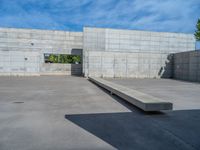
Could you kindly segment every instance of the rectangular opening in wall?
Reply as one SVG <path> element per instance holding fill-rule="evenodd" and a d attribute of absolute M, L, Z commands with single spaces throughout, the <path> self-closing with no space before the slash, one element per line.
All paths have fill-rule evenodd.
<path fill-rule="evenodd" d="M 54 63 L 69 64 L 81 64 L 81 56 L 79 55 L 61 54 L 55 54 L 45 53 L 44 55 L 44 59 L 45 63 Z"/>

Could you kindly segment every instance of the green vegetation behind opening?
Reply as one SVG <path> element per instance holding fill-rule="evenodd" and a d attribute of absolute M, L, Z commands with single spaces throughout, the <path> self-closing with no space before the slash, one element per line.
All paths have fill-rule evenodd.
<path fill-rule="evenodd" d="M 71 64 L 80 64 L 81 62 L 81 56 L 75 55 L 59 54 L 51 54 L 47 56 L 45 56 L 45 62 L 48 63 L 56 63 Z"/>

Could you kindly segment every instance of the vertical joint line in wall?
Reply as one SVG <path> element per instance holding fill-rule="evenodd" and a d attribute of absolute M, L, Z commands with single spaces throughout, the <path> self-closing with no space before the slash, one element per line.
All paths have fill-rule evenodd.
<path fill-rule="evenodd" d="M 115 79 L 115 54 L 114 54 L 113 67 L 113 75 Z"/>
<path fill-rule="evenodd" d="M 128 68 L 127 63 L 128 65 L 127 60 L 127 53 L 126 56 L 126 78 L 128 77 L 127 66 Z"/>
<path fill-rule="evenodd" d="M 102 61 L 102 51 L 101 53 L 101 76 L 103 79 L 103 74 Z"/>
<path fill-rule="evenodd" d="M 148 56 L 149 60 L 149 69 L 148 78 L 150 78 L 151 70 L 151 59 L 152 53 L 151 51 L 149 55 L 151 56 Z"/>
<path fill-rule="evenodd" d="M 173 78 L 174 80 L 175 76 L 175 58 L 174 60 L 175 54 L 172 54 L 172 56 L 171 60 L 172 64 L 171 63 L 172 69 L 171 67 L 172 71 L 171 74 L 171 78 Z"/>
<path fill-rule="evenodd" d="M 197 53 L 197 62 L 196 76 L 196 81 L 199 82 L 200 80 L 199 67 L 200 69 L 200 59 L 199 60 L 198 58 L 200 58 L 200 57 Z"/>
<path fill-rule="evenodd" d="M 37 59 L 38 65 L 38 70 L 41 74 L 42 70 L 42 65 L 44 62 L 44 53 L 43 55 L 41 48 L 39 51 L 39 55 L 38 53 L 39 56 L 37 56 L 38 61 Z M 41 61 L 42 61 L 42 62 L 41 63 Z"/>
<path fill-rule="evenodd" d="M 23 56 L 24 60 L 23 59 L 24 64 L 24 68 L 23 75 L 25 75 L 26 65 L 25 57 L 26 57 L 24 52 Z"/>
<path fill-rule="evenodd" d="M 9 75 L 11 75 L 11 56 L 10 51 L 8 51 L 9 61 Z"/>
<path fill-rule="evenodd" d="M 87 60 L 87 78 L 89 75 L 89 53 L 87 49 L 87 56 L 86 54 Z"/>
<path fill-rule="evenodd" d="M 140 74 L 139 70 L 139 66 L 141 66 L 140 61 L 140 52 L 138 52 L 138 58 L 137 56 L 138 61 L 138 65 L 137 70 L 138 68 L 137 73 L 137 75 L 136 75 L 138 79 L 139 74 Z"/>
<path fill-rule="evenodd" d="M 160 62 L 160 66 L 161 72 L 159 76 L 160 79 L 162 77 L 163 69 L 163 65 L 162 64 L 163 60 L 162 53 L 160 53 L 160 59 L 161 57 Z"/>

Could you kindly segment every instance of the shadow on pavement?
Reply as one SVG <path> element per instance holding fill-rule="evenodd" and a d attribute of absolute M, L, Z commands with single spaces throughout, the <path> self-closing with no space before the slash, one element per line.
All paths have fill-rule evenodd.
<path fill-rule="evenodd" d="M 81 128 L 85 130 L 106 142 L 118 149 L 143 150 L 196 150 L 200 150 L 200 109 L 196 110 L 183 110 L 175 111 L 153 112 L 145 112 L 138 108 L 132 105 L 126 101 L 114 95 L 110 95 L 108 91 L 98 86 L 102 90 L 111 96 L 111 97 L 122 105 L 128 108 L 131 112 L 102 113 L 92 114 L 72 114 L 74 115 L 66 114 L 65 117 L 66 119 L 72 122 Z"/>
<path fill-rule="evenodd" d="M 87 114 L 64 115 L 66 119 L 72 122 L 80 127 L 96 136 L 118 149 L 139 149 L 164 150 L 181 149 L 179 150 L 192 149 L 200 149 L 200 110 L 187 110 L 182 111 L 174 111 L 163 114 L 149 115 L 135 112 L 113 113 Z"/>

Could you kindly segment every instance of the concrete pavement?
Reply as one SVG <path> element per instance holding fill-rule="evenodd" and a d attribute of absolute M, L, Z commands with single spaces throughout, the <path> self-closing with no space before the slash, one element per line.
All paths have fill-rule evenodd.
<path fill-rule="evenodd" d="M 108 78 L 105 80 L 111 81 L 114 83 L 136 90 L 146 93 L 164 100 L 164 101 L 168 101 L 173 103 L 173 109 L 176 110 L 183 110 L 196 109 L 200 109 L 200 84 L 198 83 L 192 82 L 188 82 L 176 80 L 168 79 L 130 79 Z"/>
<path fill-rule="evenodd" d="M 185 149 L 192 150 L 200 148 L 200 112 L 199 110 L 194 110 L 169 111 L 162 113 L 150 114 L 142 112 L 135 107 L 117 97 L 113 96 L 90 82 L 86 78 L 58 76 L 56 77 L 46 76 L 39 77 L 0 77 L 0 150 L 42 150 L 91 149 L 96 150 L 103 149 L 150 149 L 155 150 L 166 149 Z"/>

